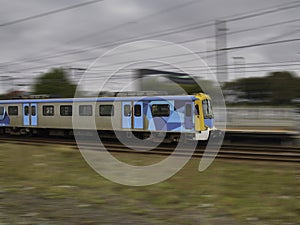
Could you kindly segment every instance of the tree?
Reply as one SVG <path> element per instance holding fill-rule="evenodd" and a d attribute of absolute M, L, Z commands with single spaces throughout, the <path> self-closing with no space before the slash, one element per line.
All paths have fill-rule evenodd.
<path fill-rule="evenodd" d="M 280 105 L 285 104 L 290 104 L 292 100 L 297 98 L 299 95 L 299 93 L 300 79 L 293 74 L 293 73 L 287 71 L 283 71 L 281 72 L 274 72 L 270 74 L 267 78 L 267 82 L 270 84 L 269 88 L 272 93 L 270 101 L 274 104 Z"/>
<path fill-rule="evenodd" d="M 265 103 L 275 105 L 289 105 L 295 99 L 299 98 L 299 94 L 300 80 L 294 73 L 287 71 L 280 71 L 276 72 L 271 72 L 268 76 L 264 77 L 260 77 L 244 78 L 231 82 L 226 83 L 224 87 L 225 90 L 233 90 L 237 92 L 239 99 L 246 99 L 253 103 Z"/>
<path fill-rule="evenodd" d="M 76 85 L 72 84 L 72 83 L 68 78 L 66 72 L 61 68 L 55 68 L 51 70 L 51 71 L 41 75 L 41 76 L 36 79 L 36 82 L 33 87 L 33 91 L 35 95 L 45 94 L 58 97 L 74 97 L 74 96 L 76 89 Z"/>

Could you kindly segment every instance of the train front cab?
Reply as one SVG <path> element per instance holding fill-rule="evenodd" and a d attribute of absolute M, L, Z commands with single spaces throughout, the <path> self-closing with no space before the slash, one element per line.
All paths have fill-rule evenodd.
<path fill-rule="evenodd" d="M 207 95 L 200 93 L 195 96 L 197 100 L 195 100 L 195 106 L 196 110 L 195 111 L 195 140 L 208 140 L 210 135 L 210 132 L 215 129 L 214 124 L 214 117 L 211 105 L 211 101 L 208 95 Z"/>

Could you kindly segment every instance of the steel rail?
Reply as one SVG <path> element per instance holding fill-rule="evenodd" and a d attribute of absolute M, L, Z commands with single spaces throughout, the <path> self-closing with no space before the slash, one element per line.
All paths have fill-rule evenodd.
<path fill-rule="evenodd" d="M 300 163 L 300 147 L 290 146 L 254 145 L 248 144 L 223 144 L 220 150 L 210 150 L 205 152 L 205 145 L 199 144 L 195 150 L 187 148 L 176 149 L 176 152 L 173 152 L 176 147 L 176 144 L 164 144 L 150 150 L 144 146 L 125 146 L 115 141 L 105 141 L 103 147 L 96 143 L 88 140 L 81 143 L 81 147 L 83 146 L 85 150 L 99 151 L 99 152 L 107 150 L 113 153 L 115 153 L 153 154 L 167 156 L 171 154 L 178 156 L 186 156 L 188 151 L 193 151 L 193 157 L 212 157 L 216 155 L 216 158 L 222 159 L 243 160 L 269 161 L 280 162 Z M 74 139 L 41 138 L 31 137 L 12 137 L 0 136 L 0 143 L 4 143 L 28 145 L 42 146 L 57 145 L 65 145 L 73 147 L 75 149 L 79 149 Z M 138 149 L 137 151 L 130 148 Z"/>

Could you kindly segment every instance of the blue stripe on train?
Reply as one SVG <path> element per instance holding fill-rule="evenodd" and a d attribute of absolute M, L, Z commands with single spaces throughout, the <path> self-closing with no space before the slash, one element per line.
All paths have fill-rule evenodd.
<path fill-rule="evenodd" d="M 179 101 L 194 101 L 199 99 L 194 96 L 190 95 L 184 95 L 180 96 L 148 96 L 126 97 L 111 97 L 89 98 L 72 98 L 50 99 L 29 99 L 7 100 L 0 100 L 0 104 L 4 104 L 29 103 L 63 103 L 84 102 L 103 102 L 124 101 L 170 101 L 174 100 Z"/>
<path fill-rule="evenodd" d="M 194 121 L 193 119 L 194 111 L 192 107 L 194 103 L 190 100 L 186 100 L 184 101 L 181 99 L 177 101 L 176 100 L 166 101 L 151 101 L 146 103 L 144 107 L 144 111 L 147 119 L 149 123 L 148 127 L 145 129 L 152 131 L 164 131 L 185 132 L 193 132 L 194 130 Z M 153 117 L 151 112 L 151 108 L 153 104 L 169 104 L 170 106 L 170 115 L 166 117 Z M 187 103 L 191 105 L 191 115 L 190 117 L 186 117 L 185 107 Z M 190 126 L 186 126 L 187 123 Z"/>
<path fill-rule="evenodd" d="M 210 128 L 213 128 L 214 124 L 214 119 L 204 119 L 204 124 Z"/>
<path fill-rule="evenodd" d="M 0 119 L 0 126 L 6 126 L 10 124 L 10 119 L 7 113 L 8 112 L 5 112 Z"/>

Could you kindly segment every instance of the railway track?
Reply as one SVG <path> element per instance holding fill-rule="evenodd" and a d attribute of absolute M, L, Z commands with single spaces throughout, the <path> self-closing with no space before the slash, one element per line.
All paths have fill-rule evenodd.
<path fill-rule="evenodd" d="M 281 146 L 263 145 L 241 144 L 223 144 L 220 150 L 214 149 L 205 152 L 205 146 L 200 144 L 194 151 L 193 157 L 213 157 L 217 155 L 216 157 L 221 159 L 242 160 L 270 161 L 279 162 L 300 163 L 300 148 L 293 146 Z M 177 149 L 175 154 L 173 152 L 177 145 L 171 145 L 163 144 L 149 151 L 146 146 L 125 146 L 115 141 L 106 141 L 102 143 L 106 146 L 104 147 L 90 141 L 87 141 L 83 143 L 85 150 L 100 151 L 109 150 L 110 152 L 123 153 L 146 154 L 152 154 L 168 156 L 168 155 L 173 154 L 179 157 L 188 155 L 187 151 L 191 151 L 191 149 L 185 148 Z M 36 145 L 40 146 L 51 145 L 67 145 L 78 149 L 75 140 L 69 139 L 63 139 L 27 137 L 0 137 L 0 143 L 9 143 L 27 145 Z M 132 150 L 133 147 L 139 150 Z"/>

